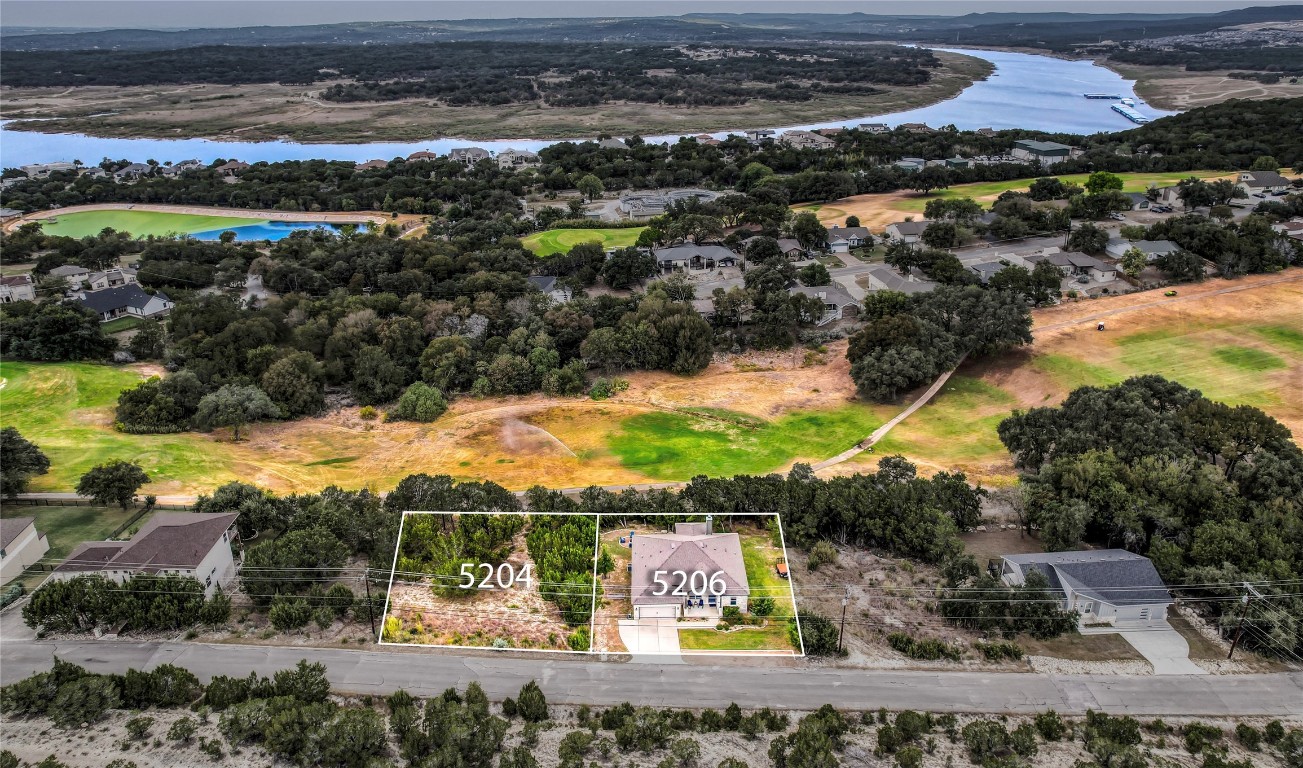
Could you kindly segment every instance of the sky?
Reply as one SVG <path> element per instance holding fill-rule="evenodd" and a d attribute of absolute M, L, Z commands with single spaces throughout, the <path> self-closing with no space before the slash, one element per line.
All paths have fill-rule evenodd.
<path fill-rule="evenodd" d="M 354 21 L 384 21 L 534 17 L 562 17 L 665 16 L 699 12 L 771 12 L 916 14 L 921 15 L 960 15 L 972 12 L 1061 11 L 1162 13 L 1211 12 L 1256 5 L 1303 5 L 1303 0 L 1263 0 L 1259 2 L 1238 2 L 1223 0 L 1151 0 L 1145 3 L 1117 0 L 897 0 L 664 0 L 651 3 L 642 0 L 473 0 L 253 0 L 0 0 L 0 27 L 139 28 L 159 29 L 336 23 Z"/>

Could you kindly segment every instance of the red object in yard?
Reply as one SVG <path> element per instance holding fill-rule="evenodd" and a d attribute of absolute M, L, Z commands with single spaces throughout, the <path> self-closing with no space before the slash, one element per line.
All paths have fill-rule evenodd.
<path fill-rule="evenodd" d="M 788 565 L 784 562 L 778 562 L 775 567 L 777 574 L 784 579 L 788 578 Z"/>

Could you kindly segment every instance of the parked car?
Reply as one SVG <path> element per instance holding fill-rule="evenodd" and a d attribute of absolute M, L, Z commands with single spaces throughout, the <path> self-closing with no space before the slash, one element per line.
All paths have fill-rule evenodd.
<path fill-rule="evenodd" d="M 1125 217 L 1120 213 L 1112 213 L 1108 216 L 1112 219 L 1120 221 L 1124 221 Z"/>

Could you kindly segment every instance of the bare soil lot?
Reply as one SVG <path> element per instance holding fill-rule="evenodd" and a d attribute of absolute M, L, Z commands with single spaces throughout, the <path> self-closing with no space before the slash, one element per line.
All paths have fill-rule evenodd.
<path fill-rule="evenodd" d="M 1125 77 L 1136 81 L 1135 93 L 1150 104 L 1161 109 L 1182 111 L 1235 99 L 1254 100 L 1276 98 L 1291 98 L 1303 95 L 1303 83 L 1289 83 L 1287 78 L 1276 84 L 1265 84 L 1255 81 L 1228 77 L 1228 71 L 1188 72 L 1180 67 L 1134 65 L 1104 60 L 1099 63 Z"/>

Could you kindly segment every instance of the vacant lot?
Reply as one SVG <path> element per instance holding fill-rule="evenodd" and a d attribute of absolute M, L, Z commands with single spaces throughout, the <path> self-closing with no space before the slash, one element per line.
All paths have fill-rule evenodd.
<path fill-rule="evenodd" d="M 1145 66 L 1115 62 L 1105 59 L 1099 63 L 1125 77 L 1136 81 L 1134 88 L 1137 95 L 1150 105 L 1161 109 L 1182 111 L 1218 103 L 1232 99 L 1260 99 L 1297 97 L 1303 94 L 1303 83 L 1290 83 L 1286 77 L 1281 82 L 1269 85 L 1249 80 L 1228 77 L 1228 71 L 1188 72 L 1183 67 L 1167 66 Z"/>
<path fill-rule="evenodd" d="M 1034 312 L 1034 346 L 993 360 L 965 365 L 938 396 L 878 443 L 873 454 L 863 454 L 848 463 L 848 471 L 876 464 L 876 457 L 900 452 L 928 470 L 961 469 L 989 483 L 1006 484 L 1014 479 L 1013 467 L 995 432 L 997 424 L 1014 409 L 1058 404 L 1072 390 L 1083 385 L 1109 385 L 1139 374 L 1156 373 L 1200 390 L 1213 400 L 1259 407 L 1289 427 L 1297 437 L 1303 433 L 1303 314 L 1303 270 L 1294 269 L 1282 274 L 1253 276 L 1234 281 L 1215 280 L 1178 288 L 1178 297 L 1166 298 L 1156 291 L 1071 303 Z M 1106 321 L 1106 332 L 1095 331 L 1096 318 Z"/>
<path fill-rule="evenodd" d="M 576 245 L 589 242 L 596 243 L 604 249 L 620 248 L 634 246 L 645 227 L 630 227 L 626 228 L 592 229 L 552 229 L 530 235 L 521 240 L 524 246 L 540 256 L 545 256 L 567 252 Z"/>
<path fill-rule="evenodd" d="M 387 102 L 327 102 L 316 97 L 324 83 L 310 87 L 267 84 L 236 86 L 208 85 L 174 85 L 151 87 L 112 87 L 7 89 L 1 117 L 18 120 L 8 129 L 49 130 L 56 124 L 38 120 L 58 117 L 57 130 L 98 136 L 173 138 L 197 137 L 251 141 L 286 139 L 299 142 L 343 142 L 420 141 L 435 136 L 455 136 L 470 139 L 540 139 L 605 134 L 622 136 L 728 130 L 739 126 L 793 125 L 901 111 L 947 100 L 993 70 L 985 60 L 953 53 L 936 52 L 946 66 L 933 72 L 929 84 L 912 87 L 881 87 L 882 93 L 857 95 L 823 94 L 805 102 L 752 101 L 746 105 L 728 107 L 676 106 L 615 103 L 592 107 L 549 107 L 541 104 L 447 107 L 421 99 Z"/>
<path fill-rule="evenodd" d="M 898 192 L 859 195 L 826 203 L 792 206 L 795 211 L 813 211 L 827 227 L 833 224 L 844 225 L 847 216 L 858 216 L 862 225 L 877 230 L 910 216 L 919 221 L 928 201 L 939 198 L 973 198 L 988 207 L 1001 193 L 1012 190 L 1024 191 L 1030 187 L 1031 179 L 963 184 L 926 194 L 904 190 Z M 1203 178 L 1216 178 L 1228 175 L 1223 171 L 1194 171 L 1179 173 L 1122 173 L 1125 191 L 1142 192 L 1150 186 L 1167 186 L 1192 176 Z M 1068 174 L 1059 176 L 1064 182 L 1080 185 L 1086 181 L 1088 174 Z"/>

